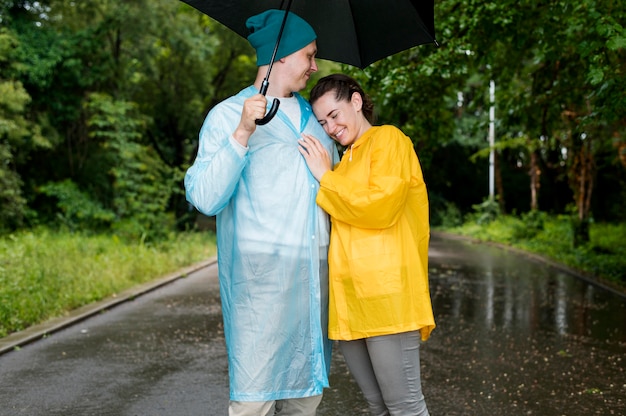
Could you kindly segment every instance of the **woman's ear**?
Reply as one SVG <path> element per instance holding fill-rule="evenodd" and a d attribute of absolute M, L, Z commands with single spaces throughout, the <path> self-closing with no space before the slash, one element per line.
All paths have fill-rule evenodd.
<path fill-rule="evenodd" d="M 361 95 L 357 92 L 353 92 L 353 93 L 351 97 L 351 102 L 353 106 L 357 112 L 361 110 L 362 109 L 363 101 Z"/>

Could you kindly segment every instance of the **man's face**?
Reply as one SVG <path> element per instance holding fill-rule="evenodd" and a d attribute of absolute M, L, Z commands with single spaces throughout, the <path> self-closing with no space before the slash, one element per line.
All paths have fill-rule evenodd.
<path fill-rule="evenodd" d="M 316 41 L 312 41 L 311 43 L 290 55 L 284 58 L 286 83 L 289 88 L 288 93 L 300 91 L 305 88 L 308 81 L 312 73 L 317 71 L 318 69 L 315 59 L 317 51 Z"/>

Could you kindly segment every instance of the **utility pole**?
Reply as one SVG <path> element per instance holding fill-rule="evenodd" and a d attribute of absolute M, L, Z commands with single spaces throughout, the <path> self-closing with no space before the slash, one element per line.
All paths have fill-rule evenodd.
<path fill-rule="evenodd" d="M 495 83 L 492 79 L 490 82 L 489 95 L 490 95 L 489 126 L 489 130 L 488 139 L 490 148 L 489 159 L 489 197 L 490 201 L 493 201 L 495 192 L 494 190 L 495 168 L 495 153 L 494 149 L 495 139 Z"/>

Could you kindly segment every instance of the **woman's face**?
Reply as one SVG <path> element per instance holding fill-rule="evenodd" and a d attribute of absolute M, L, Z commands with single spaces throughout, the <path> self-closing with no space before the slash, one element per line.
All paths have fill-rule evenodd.
<path fill-rule="evenodd" d="M 319 122 L 330 137 L 339 143 L 344 146 L 350 146 L 369 128 L 369 124 L 361 112 L 362 103 L 362 99 L 359 93 L 354 93 L 349 101 L 345 100 L 338 101 L 335 97 L 335 91 L 329 91 L 314 102 L 313 106 L 313 110 Z"/>

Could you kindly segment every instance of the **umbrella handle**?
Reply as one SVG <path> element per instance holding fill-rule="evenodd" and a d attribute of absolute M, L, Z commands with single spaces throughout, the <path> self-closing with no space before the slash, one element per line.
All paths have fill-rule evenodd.
<path fill-rule="evenodd" d="M 278 110 L 280 102 L 277 98 L 274 98 L 272 105 L 268 113 L 261 119 L 254 120 L 257 125 L 264 125 L 271 121 L 276 114 Z"/>
<path fill-rule="evenodd" d="M 272 105 L 268 113 L 261 119 L 254 120 L 257 125 L 264 125 L 271 121 L 276 114 L 280 105 L 280 101 L 276 98 L 274 98 Z M 269 83 L 266 78 L 262 84 L 261 88 L 260 93 L 265 96 L 269 85 Z"/>

